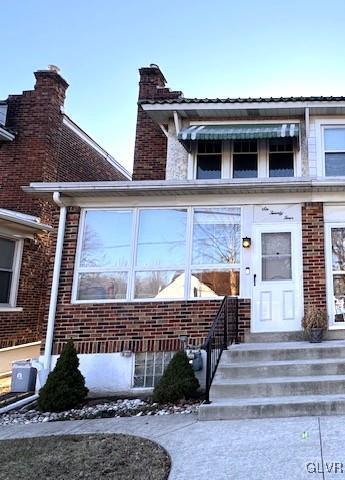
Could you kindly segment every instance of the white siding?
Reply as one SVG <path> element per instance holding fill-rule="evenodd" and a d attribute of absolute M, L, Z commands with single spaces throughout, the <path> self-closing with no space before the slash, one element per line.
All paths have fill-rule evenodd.
<path fill-rule="evenodd" d="M 186 150 L 178 140 L 176 134 L 174 122 L 170 122 L 168 128 L 167 154 L 166 173 L 166 180 L 182 180 L 187 179 L 188 158 L 188 154 Z"/>
<path fill-rule="evenodd" d="M 309 171 L 309 176 L 314 177 L 318 176 L 317 175 L 317 162 L 316 131 L 315 117 L 310 117 L 309 129 L 308 144 Z"/>

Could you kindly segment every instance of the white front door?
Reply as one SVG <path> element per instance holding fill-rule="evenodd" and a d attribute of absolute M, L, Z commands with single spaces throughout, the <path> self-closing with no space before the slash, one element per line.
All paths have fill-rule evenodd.
<path fill-rule="evenodd" d="M 256 332 L 273 332 L 296 331 L 301 329 L 302 306 L 303 291 L 301 261 L 301 240 L 300 227 L 294 224 L 288 225 L 276 225 L 254 225 L 253 260 L 253 293 L 252 324 L 251 331 Z"/>

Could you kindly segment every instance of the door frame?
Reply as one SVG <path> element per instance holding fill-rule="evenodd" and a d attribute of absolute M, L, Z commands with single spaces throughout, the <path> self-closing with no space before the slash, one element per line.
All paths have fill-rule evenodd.
<path fill-rule="evenodd" d="M 255 326 L 257 320 L 256 315 L 254 285 L 254 275 L 260 278 L 261 272 L 261 247 L 259 243 L 258 252 L 255 247 L 261 240 L 261 233 L 270 233 L 291 232 L 292 279 L 295 284 L 295 307 L 296 315 L 300 320 L 299 327 L 292 331 L 303 330 L 301 325 L 304 309 L 303 278 L 303 266 L 302 243 L 302 228 L 300 223 L 290 222 L 273 222 L 271 223 L 259 223 L 253 224 L 253 246 L 252 269 L 253 273 L 252 280 L 251 324 L 251 332 L 256 333 L 262 332 L 262 330 L 258 330 Z M 255 257 L 260 252 L 260 258 Z M 272 330 L 272 332 L 279 332 L 279 330 Z"/>
<path fill-rule="evenodd" d="M 328 328 L 331 330 L 345 330 L 345 323 L 341 322 L 337 323 L 334 321 L 335 315 L 334 307 L 333 288 L 333 278 L 332 243 L 331 232 L 332 228 L 345 228 L 345 222 L 325 222 L 325 240 L 324 245 L 325 253 L 326 275 L 326 298 L 328 318 Z"/>

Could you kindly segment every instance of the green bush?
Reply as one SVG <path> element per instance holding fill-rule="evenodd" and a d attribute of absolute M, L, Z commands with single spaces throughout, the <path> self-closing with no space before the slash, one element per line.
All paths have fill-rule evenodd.
<path fill-rule="evenodd" d="M 194 371 L 188 360 L 186 353 L 183 351 L 179 351 L 174 355 L 163 374 L 161 379 L 154 389 L 153 396 L 153 401 L 159 403 L 173 403 L 179 400 L 193 398 L 196 394 L 197 390 L 199 387 L 199 383 L 195 376 Z"/>
<path fill-rule="evenodd" d="M 85 380 L 78 368 L 79 364 L 77 353 L 72 340 L 70 340 L 64 347 L 53 371 L 48 376 L 46 383 L 39 391 L 38 406 L 41 411 L 58 412 L 70 409 L 79 405 L 86 397 L 88 390 L 85 386 Z"/>

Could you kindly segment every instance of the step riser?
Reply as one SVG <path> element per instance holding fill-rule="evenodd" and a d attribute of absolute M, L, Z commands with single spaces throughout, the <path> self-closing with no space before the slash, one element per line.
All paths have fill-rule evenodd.
<path fill-rule="evenodd" d="M 237 362 L 240 363 L 246 362 L 277 361 L 292 360 L 325 359 L 329 358 L 334 359 L 336 358 L 345 360 L 345 348 L 343 347 L 334 348 L 330 347 L 326 348 L 300 349 L 274 350 L 231 350 L 231 346 L 230 349 L 223 352 L 222 357 L 222 365 L 229 365 Z"/>
<path fill-rule="evenodd" d="M 297 382 L 269 383 L 253 384 L 243 384 L 239 385 L 233 384 L 217 384 L 213 383 L 210 393 L 210 399 L 213 401 L 236 398 L 273 397 L 295 395 L 310 395 L 345 394 L 345 381 L 335 381 Z"/>
<path fill-rule="evenodd" d="M 331 402 L 316 402 L 315 403 L 278 405 L 238 406 L 206 405 L 199 408 L 198 418 L 202 421 L 213 420 L 234 420 L 252 418 L 269 418 L 290 417 L 307 416 L 330 415 L 341 415 L 345 414 L 345 402 L 341 401 Z"/>
<path fill-rule="evenodd" d="M 245 333 L 245 337 L 244 339 L 245 343 L 264 343 L 277 342 L 300 341 L 304 341 L 308 340 L 306 334 L 302 331 L 298 331 L 294 332 L 279 332 L 257 333 Z M 324 333 L 323 340 L 340 340 L 345 339 L 345 330 L 331 330 Z"/>
<path fill-rule="evenodd" d="M 345 362 L 340 364 L 340 363 L 320 364 L 306 365 L 302 363 L 295 365 L 277 365 L 264 367 L 258 366 L 249 367 L 221 366 L 218 368 L 214 382 L 216 383 L 218 379 L 224 380 L 225 379 L 241 379 L 273 377 L 290 376 L 311 376 L 334 375 L 345 375 Z"/>

